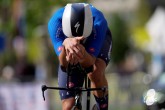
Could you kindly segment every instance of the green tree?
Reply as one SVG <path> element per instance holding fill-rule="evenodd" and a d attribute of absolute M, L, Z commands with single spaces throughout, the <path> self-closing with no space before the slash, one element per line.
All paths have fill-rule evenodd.
<path fill-rule="evenodd" d="M 128 28 L 125 21 L 122 18 L 119 14 L 114 14 L 112 17 L 111 21 L 111 25 L 110 28 L 111 26 L 112 36 L 112 61 L 114 64 L 118 64 L 124 60 L 126 55 L 130 49 L 129 39 Z"/>

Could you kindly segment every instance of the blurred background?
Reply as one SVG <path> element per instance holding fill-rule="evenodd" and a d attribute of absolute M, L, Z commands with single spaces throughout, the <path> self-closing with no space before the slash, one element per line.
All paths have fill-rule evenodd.
<path fill-rule="evenodd" d="M 58 60 L 49 37 L 47 29 L 47 24 L 50 18 L 58 8 L 72 2 L 85 2 L 90 3 L 104 13 L 112 33 L 113 41 L 113 46 L 111 56 L 111 61 L 108 66 L 105 73 L 107 77 L 109 85 L 109 110 L 145 110 L 149 109 L 154 110 L 164 109 L 159 108 L 159 104 L 165 105 L 165 53 L 165 0 L 0 0 L 0 110 L 61 110 L 61 104 L 58 91 L 46 91 L 46 101 L 44 102 L 42 98 L 41 85 L 46 84 L 52 86 L 57 86 L 57 74 Z M 92 97 L 91 96 L 92 103 L 95 103 Z"/>

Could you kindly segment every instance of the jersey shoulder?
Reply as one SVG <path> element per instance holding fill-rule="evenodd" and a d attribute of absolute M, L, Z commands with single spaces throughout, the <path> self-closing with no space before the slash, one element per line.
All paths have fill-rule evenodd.
<path fill-rule="evenodd" d="M 104 16 L 102 12 L 92 5 L 90 5 L 90 8 L 92 12 L 93 16 L 100 16 L 100 17 Z"/>
<path fill-rule="evenodd" d="M 63 14 L 64 10 L 64 7 L 63 7 L 59 9 L 55 11 L 55 12 L 52 17 L 58 19 L 62 19 Z"/>
<path fill-rule="evenodd" d="M 94 23 L 106 22 L 106 20 L 102 12 L 93 6 L 91 4 L 90 6 L 94 20 Z"/>

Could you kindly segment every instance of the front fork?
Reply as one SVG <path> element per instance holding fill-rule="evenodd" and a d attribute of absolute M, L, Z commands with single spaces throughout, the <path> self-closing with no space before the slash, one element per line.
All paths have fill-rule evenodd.
<path fill-rule="evenodd" d="M 82 93 L 77 93 L 75 97 L 75 104 L 72 110 L 82 110 L 82 103 L 81 105 L 82 99 Z"/>

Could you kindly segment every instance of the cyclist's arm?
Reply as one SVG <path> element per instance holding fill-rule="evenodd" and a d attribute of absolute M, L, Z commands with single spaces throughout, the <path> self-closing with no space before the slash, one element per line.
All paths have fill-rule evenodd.
<path fill-rule="evenodd" d="M 63 47 L 61 52 L 58 58 L 59 58 L 59 62 L 62 68 L 65 69 L 67 68 L 68 62 L 66 59 L 66 52 L 64 47 Z"/>
<path fill-rule="evenodd" d="M 89 40 L 87 41 L 87 45 L 85 53 L 85 58 L 81 61 L 82 65 L 85 65 L 83 66 L 88 67 L 94 64 L 97 57 L 100 52 L 100 50 L 104 41 L 106 32 L 107 30 L 107 23 L 102 13 L 96 9 L 94 8 L 92 8 L 92 14 L 93 14 L 95 19 L 94 22 L 94 28 L 96 32 L 94 34 L 96 35 L 89 36 Z"/>
<path fill-rule="evenodd" d="M 103 43 L 104 42 L 107 30 L 107 22 L 103 14 L 103 13 L 96 9 L 97 8 L 92 7 L 91 10 L 92 10 L 92 14 L 94 17 L 94 34 L 91 36 L 89 36 L 89 40 L 87 41 L 87 45 L 86 49 L 88 52 L 89 53 L 96 57 L 96 59 L 99 54 L 102 47 Z"/>
<path fill-rule="evenodd" d="M 63 55 L 67 56 L 68 60 L 67 58 L 68 63 L 69 61 L 72 62 L 71 65 L 72 63 L 75 64 L 79 62 L 82 66 L 86 68 L 89 67 L 95 63 L 95 59 L 96 59 L 93 55 L 89 54 L 85 49 L 85 47 L 81 44 L 79 43 L 85 38 L 81 37 L 75 37 L 71 38 L 66 38 L 63 43 L 63 44 L 65 48 L 65 52 L 63 52 L 64 54 Z M 69 53 L 65 53 L 66 51 Z M 66 62 L 65 64 L 67 64 Z"/>
<path fill-rule="evenodd" d="M 50 19 L 48 23 L 48 29 L 51 40 L 55 51 L 57 56 L 58 56 L 60 65 L 64 66 L 65 64 L 66 66 L 66 60 L 65 56 L 66 56 L 63 45 L 62 44 L 64 40 L 66 37 L 63 33 L 62 30 L 62 22 L 61 24 L 62 20 L 62 16 L 64 9 L 62 8 L 58 10 L 57 11 Z"/>
<path fill-rule="evenodd" d="M 96 57 L 90 54 L 85 50 L 84 53 L 84 57 L 81 61 L 80 59 L 80 64 L 85 68 L 87 68 L 93 65 L 94 65 L 96 58 Z"/>

